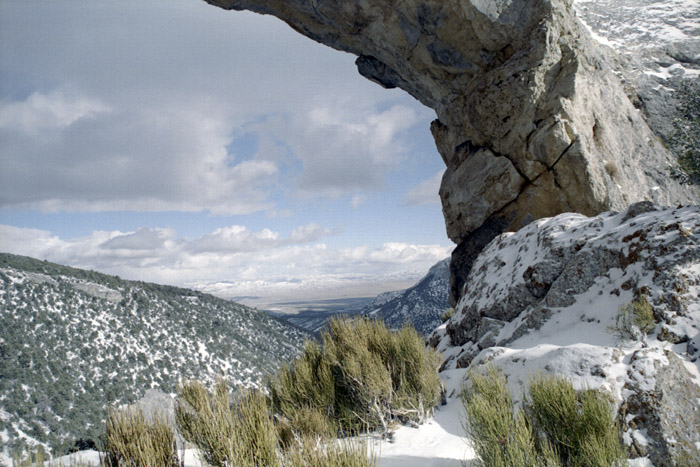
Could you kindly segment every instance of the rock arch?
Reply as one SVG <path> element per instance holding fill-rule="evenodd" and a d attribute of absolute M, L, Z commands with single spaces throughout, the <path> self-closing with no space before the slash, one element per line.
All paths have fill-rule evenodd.
<path fill-rule="evenodd" d="M 360 74 L 387 88 L 400 87 L 438 114 L 431 127 L 437 147 L 447 167 L 440 192 L 448 237 L 457 244 L 452 261 L 452 298 L 457 298 L 476 254 L 498 233 L 519 228 L 536 219 L 571 211 L 592 215 L 608 209 L 621 209 L 633 202 L 647 200 L 664 205 L 691 202 L 694 194 L 668 177 L 668 167 L 674 162 L 626 95 L 619 80 L 606 63 L 606 57 L 574 14 L 571 0 L 205 0 L 224 9 L 245 10 L 277 16 L 300 33 L 330 47 L 356 55 Z"/>

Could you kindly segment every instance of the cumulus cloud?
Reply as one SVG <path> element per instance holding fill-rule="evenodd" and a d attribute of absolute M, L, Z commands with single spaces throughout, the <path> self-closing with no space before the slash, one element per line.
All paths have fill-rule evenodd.
<path fill-rule="evenodd" d="M 98 114 L 107 112 L 111 109 L 99 100 L 78 95 L 71 95 L 58 90 L 46 94 L 35 92 L 23 101 L 0 103 L 0 129 L 17 131 L 34 136 L 41 132 L 63 129 L 84 118 L 90 118 Z"/>
<path fill-rule="evenodd" d="M 175 238 L 175 232 L 170 229 L 165 229 L 140 228 L 136 232 L 115 236 L 104 242 L 99 246 L 108 250 L 158 250 L 166 247 L 169 241 Z"/>
<path fill-rule="evenodd" d="M 412 206 L 416 206 L 428 204 L 438 204 L 440 201 L 439 196 L 439 191 L 444 171 L 443 169 L 429 179 L 421 183 L 406 194 L 404 200 L 405 205 Z"/>
<path fill-rule="evenodd" d="M 252 231 L 243 226 L 237 225 L 216 229 L 210 234 L 206 235 L 187 243 L 185 248 L 189 251 L 195 253 L 230 253 L 253 252 L 281 247 L 289 245 L 310 243 L 332 234 L 331 230 L 322 228 L 317 224 L 312 223 L 295 228 L 288 237 L 283 237 L 269 229 L 264 229 L 258 232 Z"/>
<path fill-rule="evenodd" d="M 5 207 L 74 211 L 110 211 L 114 210 L 165 211 L 169 210 L 192 211 L 210 210 L 215 213 L 243 214 L 271 208 L 268 193 L 278 174 L 278 167 L 269 160 L 239 160 L 227 151 L 230 128 L 225 118 L 210 109 L 161 109 L 121 108 L 107 111 L 93 99 L 82 95 L 69 96 L 54 93 L 45 95 L 33 94 L 24 101 L 0 103 L 0 137 L 3 141 L 0 153 L 3 163 L 0 179 L 0 204 Z M 17 112 L 25 115 L 18 124 L 8 116 Z"/>
<path fill-rule="evenodd" d="M 393 183 L 401 169 L 416 167 L 416 127 L 426 129 L 433 114 L 400 90 L 386 90 L 358 76 L 352 56 L 331 50 L 297 34 L 279 20 L 243 12 L 227 13 L 203 3 L 186 0 L 98 2 L 51 1 L 37 8 L 22 0 L 0 1 L 0 142 L 0 214 L 27 210 L 88 212 L 125 211 L 126 217 L 138 212 L 207 211 L 217 216 L 266 213 L 269 229 L 241 227 L 249 218 L 218 222 L 202 235 L 186 238 L 174 230 L 146 227 L 135 231 L 112 222 L 113 231 L 96 231 L 79 238 L 64 238 L 44 230 L 28 230 L 5 226 L 0 229 L 0 249 L 127 277 L 189 286 L 228 280 L 233 284 L 269 284 L 272 289 L 320 287 L 332 278 L 338 284 L 375 284 L 424 273 L 430 265 L 448 254 L 447 248 L 427 245 L 379 244 L 388 238 L 384 233 L 371 235 L 376 245 L 353 249 L 326 246 L 322 241 L 339 231 L 308 222 L 313 198 L 339 197 L 333 202 L 371 213 L 379 193 L 395 196 Z M 334 237 L 329 244 L 356 244 L 356 239 Z M 253 134 L 250 144 L 235 145 L 238 136 Z M 296 230 L 288 226 L 292 216 L 300 216 Z"/>
<path fill-rule="evenodd" d="M 403 141 L 406 133 L 419 124 L 426 125 L 427 113 L 417 110 L 417 106 L 396 104 L 385 110 L 380 110 L 374 102 L 350 102 L 340 99 L 330 98 L 326 104 L 312 107 L 306 111 L 274 116 L 259 124 L 251 126 L 251 130 L 256 131 L 267 148 L 272 148 L 271 138 L 289 148 L 291 155 L 300 161 L 301 169 L 293 181 L 298 197 L 334 197 L 353 194 L 355 207 L 360 204 L 362 193 L 381 189 L 385 182 L 384 177 L 388 171 L 397 167 L 407 156 L 410 149 Z"/>
<path fill-rule="evenodd" d="M 0 22 L 3 94 L 0 104 L 0 207 L 54 211 L 210 211 L 217 214 L 244 214 L 278 209 L 272 199 L 284 181 L 301 197 L 340 196 L 382 188 L 387 171 L 401 162 L 409 148 L 401 140 L 416 125 L 426 126 L 431 113 L 399 90 L 387 91 L 357 75 L 352 57 L 310 42 L 279 21 L 247 13 L 226 14 L 207 5 L 174 0 L 165 7 L 159 2 L 98 3 L 86 5 L 60 1 L 42 6 L 41 12 L 17 2 L 2 3 L 7 20 Z M 259 151 L 253 157 L 242 157 L 229 149 L 233 138 L 250 122 L 257 122 L 256 131 L 261 134 Z M 132 28 L 114 27 L 114 17 L 126 17 Z M 26 95 L 27 83 L 42 89 Z"/>

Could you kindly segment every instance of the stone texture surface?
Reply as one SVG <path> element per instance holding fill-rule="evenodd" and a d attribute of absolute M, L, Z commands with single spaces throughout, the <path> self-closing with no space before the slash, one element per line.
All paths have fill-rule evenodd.
<path fill-rule="evenodd" d="M 658 348 L 621 349 L 616 347 L 573 344 L 566 346 L 542 346 L 527 349 L 495 347 L 485 349 L 474 361 L 470 369 L 478 371 L 482 365 L 488 364 L 496 367 L 506 375 L 509 388 L 517 403 L 521 401 L 533 375 L 564 376 L 579 390 L 595 390 L 607 395 L 613 401 L 623 439 L 631 458 L 646 458 L 636 465 L 651 465 L 662 467 L 700 465 L 700 412 L 697 401 L 700 396 L 700 387 L 687 370 L 682 360 L 676 353 Z"/>
<path fill-rule="evenodd" d="M 602 43 L 610 47 L 611 65 L 622 78 L 625 89 L 634 105 L 642 111 L 652 129 L 664 140 L 672 129 L 671 121 L 677 109 L 676 91 L 683 80 L 696 79 L 700 76 L 700 2 L 693 0 L 574 0 L 574 5 L 579 17 Z"/>
<path fill-rule="evenodd" d="M 630 395 L 620 407 L 620 418 L 625 421 L 623 426 L 629 431 L 647 433 L 646 442 L 640 442 L 634 436 L 630 436 L 632 454 L 641 457 L 647 456 L 656 467 L 671 467 L 677 465 L 693 465 L 700 460 L 700 395 L 700 388 L 692 379 L 676 354 L 669 351 L 664 352 L 665 359 L 653 358 L 657 350 L 645 349 L 634 352 L 631 356 L 627 382 L 622 391 Z M 644 368 L 644 372 L 636 371 Z"/>
<path fill-rule="evenodd" d="M 576 214 L 566 214 L 533 223 L 514 234 L 503 234 L 492 241 L 476 260 L 466 281 L 469 285 L 445 331 L 451 345 L 464 346 L 468 350 L 461 357 L 465 366 L 483 347 L 507 345 L 531 330 L 539 328 L 556 309 L 563 310 L 575 306 L 583 293 L 593 295 L 603 303 L 612 295 L 621 297 L 620 304 L 643 294 L 653 306 L 658 325 L 658 339 L 675 344 L 690 342 L 700 328 L 700 304 L 696 296 L 700 283 L 700 208 L 663 209 L 649 202 L 641 202 L 620 213 L 610 212 L 591 218 Z M 480 341 L 486 330 L 493 330 L 493 320 L 511 323 L 509 329 L 497 338 L 490 336 L 487 343 Z"/>

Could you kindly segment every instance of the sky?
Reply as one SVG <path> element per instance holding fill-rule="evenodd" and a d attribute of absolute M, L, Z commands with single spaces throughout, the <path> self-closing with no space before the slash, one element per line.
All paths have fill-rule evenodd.
<path fill-rule="evenodd" d="M 386 90 L 358 75 L 353 56 L 327 48 L 300 35 L 275 18 L 218 9 L 198 0 L 124 0 L 108 2 L 69 0 L 1 0 L 0 5 L 0 250 L 134 279 L 196 288 L 226 297 L 261 296 L 271 300 L 365 296 L 409 286 L 450 253 L 454 245 L 447 238 L 437 191 L 444 168 L 428 126 L 435 114 L 401 90 Z"/>

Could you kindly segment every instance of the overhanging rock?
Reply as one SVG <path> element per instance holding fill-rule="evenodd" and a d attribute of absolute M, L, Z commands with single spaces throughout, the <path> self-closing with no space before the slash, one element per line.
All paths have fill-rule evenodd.
<path fill-rule="evenodd" d="M 358 55 L 357 64 L 361 74 L 385 87 L 400 87 L 438 113 L 431 127 L 439 151 L 447 167 L 440 191 L 448 236 L 460 246 L 470 243 L 474 232 L 515 230 L 536 219 L 572 211 L 590 215 L 611 209 L 622 209 L 631 203 L 646 200 L 665 205 L 693 202 L 694 193 L 669 178 L 668 171 L 674 160 L 631 103 L 617 78 L 607 66 L 605 55 L 575 15 L 571 0 L 206 0 L 225 9 L 246 10 L 277 16 L 302 34 L 331 47 Z M 454 263 L 467 270 L 472 266 L 468 259 L 456 257 Z M 457 294 L 461 287 L 458 277 L 452 287 Z M 453 268 L 453 278 L 460 276 Z"/>

